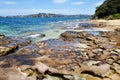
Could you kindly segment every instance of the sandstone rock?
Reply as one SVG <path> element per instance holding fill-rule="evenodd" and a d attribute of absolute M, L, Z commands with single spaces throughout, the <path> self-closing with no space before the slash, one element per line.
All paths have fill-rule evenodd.
<path fill-rule="evenodd" d="M 38 51 L 38 53 L 43 55 L 47 55 L 52 53 L 52 49 L 44 50 L 46 49 L 42 49 Z"/>
<path fill-rule="evenodd" d="M 66 31 L 66 32 L 61 34 L 61 38 L 70 39 L 74 41 L 74 39 L 79 38 L 80 38 L 84 39 L 87 34 L 86 32 L 80 32 L 70 31 Z"/>
<path fill-rule="evenodd" d="M 119 74 L 120 74 L 120 64 L 114 63 L 113 64 L 112 68 Z"/>
<path fill-rule="evenodd" d="M 115 51 L 120 54 L 120 49 L 116 49 Z"/>
<path fill-rule="evenodd" d="M 74 80 L 74 77 L 71 75 L 64 75 L 65 78 L 70 80 Z"/>
<path fill-rule="evenodd" d="M 101 61 L 94 61 L 90 60 L 88 61 L 84 61 L 83 64 L 89 66 L 95 65 L 101 63 Z"/>
<path fill-rule="evenodd" d="M 102 64 L 104 65 L 96 66 L 92 66 L 91 69 L 94 73 L 103 77 L 106 77 L 104 76 L 108 75 L 110 69 L 110 65 L 106 64 Z"/>
<path fill-rule="evenodd" d="M 61 37 L 68 38 L 77 38 L 76 34 L 75 34 L 72 32 L 68 31 L 66 32 L 62 34 L 61 33 Z"/>
<path fill-rule="evenodd" d="M 29 44 L 30 44 L 31 41 L 27 39 L 20 38 L 16 38 L 10 37 L 12 38 L 8 37 L 5 36 L 1 38 L 0 41 L 0 56 L 2 56 L 13 53 L 19 49 L 17 48 L 20 48 Z M 2 36 L 2 35 L 1 34 L 1 36 Z"/>
<path fill-rule="evenodd" d="M 59 60 L 55 60 L 56 63 L 60 65 L 64 65 L 62 64 L 66 65 L 65 64 L 67 65 L 72 63 L 72 60 L 70 59 L 61 60 L 57 59 Z"/>
<path fill-rule="evenodd" d="M 37 44 L 39 47 L 41 49 L 45 47 L 45 43 L 41 42 L 37 43 Z"/>
<path fill-rule="evenodd" d="M 19 47 L 22 47 L 27 45 L 31 43 L 31 40 L 27 39 L 18 39 L 16 43 Z"/>
<path fill-rule="evenodd" d="M 14 52 L 17 48 L 17 46 L 7 47 L 0 46 L 0 56 L 3 56 Z"/>
<path fill-rule="evenodd" d="M 79 43 L 80 44 L 75 44 L 75 47 L 83 48 L 87 48 L 88 47 L 87 44 Z"/>
<path fill-rule="evenodd" d="M 80 78 L 81 76 L 81 78 L 77 80 L 103 80 L 100 78 L 92 75 L 86 74 L 81 74 Z"/>
<path fill-rule="evenodd" d="M 54 66 L 58 65 L 58 63 L 57 65 L 55 61 L 51 59 L 46 56 L 42 56 L 44 57 L 41 57 L 40 62 L 41 62 L 47 65 L 48 66 Z"/>
<path fill-rule="evenodd" d="M 29 68 L 25 69 L 24 71 L 21 71 L 27 74 L 27 76 L 32 76 L 37 77 L 35 78 L 41 80 L 44 79 L 45 75 L 44 77 L 43 73 L 40 72 L 36 69 Z"/>
<path fill-rule="evenodd" d="M 101 54 L 99 60 L 103 60 L 107 58 L 111 53 L 107 51 L 103 51 L 103 54 Z"/>
<path fill-rule="evenodd" d="M 110 80 L 120 80 L 120 75 L 118 74 L 113 74 L 109 76 Z"/>
<path fill-rule="evenodd" d="M 37 68 L 39 72 L 44 73 L 46 73 L 44 72 L 50 69 L 48 68 L 51 68 L 46 65 L 42 63 L 38 62 L 35 64 L 35 68 Z"/>
<path fill-rule="evenodd" d="M 86 71 L 88 71 L 88 72 L 93 72 L 94 74 L 98 75 L 98 76 L 105 77 L 106 75 L 108 75 L 110 69 L 110 65 L 107 64 L 100 64 L 100 65 L 97 65 L 98 63 L 100 63 L 99 61 L 98 62 L 91 62 L 91 63 L 89 62 L 89 64 L 88 63 L 85 65 L 85 62 L 84 65 L 82 65 L 81 70 L 82 70 L 82 73 L 86 72 L 87 73 Z M 93 65 L 93 64 L 96 64 L 96 65 Z M 97 63 L 97 64 L 96 64 Z M 103 68 L 104 67 L 104 68 Z"/>
<path fill-rule="evenodd" d="M 118 29 L 115 29 L 115 31 L 120 32 L 120 28 L 116 28 Z"/>
<path fill-rule="evenodd" d="M 120 42 L 117 42 L 116 45 L 117 48 L 120 48 Z"/>
<path fill-rule="evenodd" d="M 97 38 L 94 36 L 89 36 L 85 39 L 92 41 L 93 41 Z"/>
<path fill-rule="evenodd" d="M 108 58 L 107 60 L 106 58 L 106 62 L 111 65 L 113 64 L 114 60 L 112 58 Z"/>
<path fill-rule="evenodd" d="M 17 67 L 13 67 L 9 68 L 0 68 L 0 80 L 2 78 L 4 80 L 19 80 L 17 79 L 22 80 L 36 80 L 36 78 L 34 77 L 28 77 L 25 75 L 20 71 L 19 70 Z"/>
<path fill-rule="evenodd" d="M 36 51 L 25 48 L 23 48 L 16 53 L 17 54 L 31 54 L 35 52 Z"/>

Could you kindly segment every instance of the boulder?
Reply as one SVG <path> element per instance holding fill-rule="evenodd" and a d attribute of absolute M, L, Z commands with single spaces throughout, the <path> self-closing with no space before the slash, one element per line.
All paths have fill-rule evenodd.
<path fill-rule="evenodd" d="M 108 64 L 101 64 L 100 61 L 87 61 L 89 62 L 84 62 L 82 66 L 81 64 L 82 68 L 81 66 L 82 73 L 90 74 L 88 73 L 91 72 L 93 73 L 93 75 L 104 77 L 108 75 L 110 69 L 110 65 Z M 99 65 L 98 66 L 98 64 L 99 64 Z"/>

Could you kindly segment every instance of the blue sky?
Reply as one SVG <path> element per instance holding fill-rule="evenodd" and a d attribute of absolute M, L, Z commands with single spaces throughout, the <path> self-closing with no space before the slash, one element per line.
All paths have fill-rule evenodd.
<path fill-rule="evenodd" d="M 95 10 L 95 8 L 105 1 L 106 0 L 0 0 L 0 14 L 1 16 L 12 15 L 25 15 L 29 14 L 42 13 L 49 13 L 64 14 L 70 15 L 73 14 L 93 14 Z"/>

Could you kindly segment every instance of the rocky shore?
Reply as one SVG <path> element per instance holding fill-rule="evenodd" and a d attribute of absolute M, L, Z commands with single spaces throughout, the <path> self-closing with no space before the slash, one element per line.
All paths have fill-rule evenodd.
<path fill-rule="evenodd" d="M 61 34 L 59 39 L 52 39 L 41 41 L 36 43 L 30 42 L 32 41 L 28 39 L 20 38 L 8 37 L 4 35 L 0 35 L 0 80 L 120 80 L 120 26 L 118 25 L 119 26 L 115 29 L 111 31 L 99 31 L 99 35 L 90 34 L 89 30 L 88 32 L 83 31 L 79 32 L 80 31 L 67 31 Z"/>

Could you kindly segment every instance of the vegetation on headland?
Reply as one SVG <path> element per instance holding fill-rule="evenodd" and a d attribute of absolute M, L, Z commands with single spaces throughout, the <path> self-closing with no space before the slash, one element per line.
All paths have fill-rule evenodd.
<path fill-rule="evenodd" d="M 120 19 L 120 0 L 105 0 L 103 4 L 98 7 L 97 8 L 93 17 L 95 18 L 99 18 L 110 19 Z"/>

